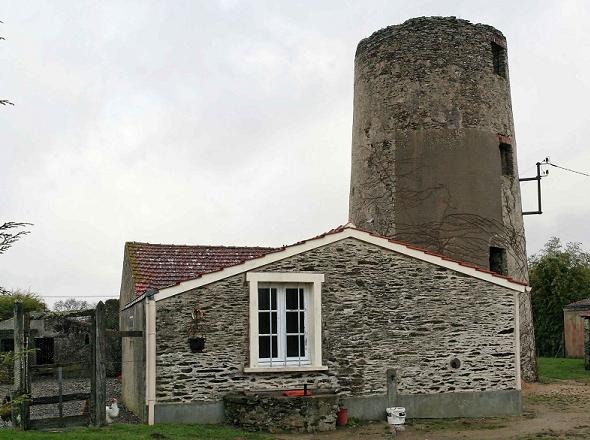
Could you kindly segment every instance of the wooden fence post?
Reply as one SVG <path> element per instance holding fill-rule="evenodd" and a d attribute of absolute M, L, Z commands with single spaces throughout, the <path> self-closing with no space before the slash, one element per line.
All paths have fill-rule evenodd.
<path fill-rule="evenodd" d="M 14 308 L 14 330 L 13 334 L 14 340 L 14 351 L 15 355 L 14 360 L 14 394 L 16 399 L 25 395 L 25 398 L 19 406 L 20 426 L 23 430 L 27 430 L 29 423 L 29 407 L 28 402 L 31 392 L 31 384 L 29 368 L 29 354 L 26 352 L 28 348 L 27 340 L 28 338 L 28 315 L 25 315 L 22 302 L 16 300 Z M 16 418 L 12 421 L 16 426 Z"/>
<path fill-rule="evenodd" d="M 102 426 L 106 424 L 106 370 L 105 366 L 106 356 L 106 340 L 105 311 L 104 304 L 101 300 L 96 306 L 95 315 L 95 341 L 94 350 L 95 354 L 94 358 L 95 396 L 95 426 Z"/>
<path fill-rule="evenodd" d="M 590 370 L 590 311 L 584 316 L 584 360 L 585 370 Z"/>
<path fill-rule="evenodd" d="M 16 301 L 14 305 L 14 331 L 13 335 L 14 339 L 14 353 L 16 354 L 24 352 L 24 318 L 22 302 Z M 14 388 L 16 393 L 19 394 L 21 390 L 22 384 L 23 364 L 22 366 L 23 359 L 21 356 L 15 355 L 14 360 Z"/>
<path fill-rule="evenodd" d="M 96 324 L 95 311 L 92 312 L 90 323 L 90 333 L 89 337 L 90 343 L 90 363 L 89 368 L 91 389 L 89 403 L 89 411 L 90 421 L 91 425 L 96 425 L 96 367 L 95 369 L 96 361 Z"/>
<path fill-rule="evenodd" d="M 57 374 L 58 386 L 58 399 L 59 397 L 58 406 L 58 414 L 59 418 L 63 418 L 63 369 L 60 365 L 58 368 Z"/>
<path fill-rule="evenodd" d="M 30 315 L 27 311 L 24 315 L 23 321 L 24 325 L 24 343 L 26 352 L 23 357 L 24 367 L 23 371 L 24 383 L 24 393 L 26 398 L 23 402 L 23 413 L 21 416 L 21 423 L 24 431 L 30 428 L 30 404 L 32 396 L 32 380 L 30 366 L 33 353 L 29 351 L 31 345 L 30 326 Z"/>

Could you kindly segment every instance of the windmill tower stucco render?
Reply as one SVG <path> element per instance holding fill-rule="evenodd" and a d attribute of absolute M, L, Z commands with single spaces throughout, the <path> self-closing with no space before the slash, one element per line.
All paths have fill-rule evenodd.
<path fill-rule="evenodd" d="M 422 17 L 380 30 L 359 43 L 355 56 L 354 109 L 352 144 L 352 164 L 349 213 L 350 221 L 360 227 L 509 276 L 520 281 L 528 281 L 526 251 L 517 163 L 505 36 L 493 27 L 451 17 Z M 530 294 L 526 293 L 519 298 L 522 378 L 529 381 L 536 380 L 536 368 Z"/>

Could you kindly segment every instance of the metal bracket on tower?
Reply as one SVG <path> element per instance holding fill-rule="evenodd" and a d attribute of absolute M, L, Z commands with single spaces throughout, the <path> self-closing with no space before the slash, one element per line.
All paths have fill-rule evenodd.
<path fill-rule="evenodd" d="M 541 166 L 549 163 L 549 157 L 547 157 L 541 162 L 536 163 L 537 170 L 537 174 L 535 177 L 525 178 L 520 178 L 519 182 L 537 180 L 537 188 L 538 210 L 536 211 L 531 211 L 523 212 L 522 215 L 542 214 L 541 203 L 541 181 L 542 177 L 546 177 L 550 172 L 547 170 L 541 170 Z"/>

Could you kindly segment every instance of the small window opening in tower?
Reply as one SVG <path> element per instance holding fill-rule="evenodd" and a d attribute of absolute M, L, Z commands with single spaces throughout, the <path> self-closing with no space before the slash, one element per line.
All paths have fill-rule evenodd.
<path fill-rule="evenodd" d="M 507 271 L 506 250 L 502 248 L 494 247 L 490 247 L 489 254 L 489 267 L 491 271 L 504 275 L 507 275 Z"/>
<path fill-rule="evenodd" d="M 506 78 L 506 49 L 499 45 L 495 43 L 491 43 L 493 56 L 493 67 L 494 73 Z"/>
<path fill-rule="evenodd" d="M 499 146 L 501 162 L 502 175 L 507 176 L 513 176 L 514 174 L 513 152 L 512 145 L 504 143 L 500 143 Z"/>

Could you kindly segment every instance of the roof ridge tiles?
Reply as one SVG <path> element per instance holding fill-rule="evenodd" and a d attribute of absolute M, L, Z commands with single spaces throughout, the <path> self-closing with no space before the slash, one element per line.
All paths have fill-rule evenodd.
<path fill-rule="evenodd" d="M 211 245 L 189 244 L 158 243 L 140 242 L 133 241 L 131 242 L 126 242 L 126 245 L 142 245 L 156 247 L 186 248 L 205 248 L 228 249 L 282 249 L 282 247 L 264 246 L 253 246 L 223 245 Z"/>
<path fill-rule="evenodd" d="M 125 250 L 129 254 L 131 268 L 135 285 L 136 295 L 141 296 L 148 288 L 161 289 L 187 281 L 199 278 L 206 274 L 223 271 L 223 269 L 243 264 L 248 261 L 256 259 L 335 234 L 341 233 L 347 230 L 358 231 L 389 242 L 413 250 L 450 262 L 518 284 L 526 287 L 527 283 L 510 278 L 468 262 L 457 260 L 429 250 L 371 231 L 346 224 L 337 227 L 311 238 L 280 247 L 211 245 L 163 244 L 131 241 L 125 243 Z"/>

